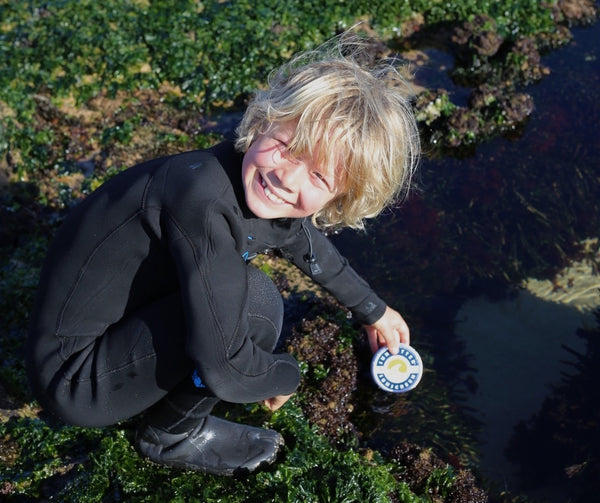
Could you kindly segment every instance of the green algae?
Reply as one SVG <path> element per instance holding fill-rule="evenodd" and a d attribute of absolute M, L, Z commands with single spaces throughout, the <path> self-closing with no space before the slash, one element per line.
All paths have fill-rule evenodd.
<path fill-rule="evenodd" d="M 51 497 L 64 502 L 133 501 L 209 501 L 248 502 L 360 501 L 381 502 L 389 501 L 390 495 L 398 494 L 402 501 L 418 501 L 403 483 L 398 483 L 392 476 L 390 466 L 370 460 L 354 450 L 337 451 L 307 423 L 297 407 L 291 404 L 284 411 L 275 413 L 267 423 L 278 430 L 286 437 L 287 445 L 283 459 L 271 469 L 241 478 L 220 478 L 209 475 L 170 469 L 153 464 L 136 455 L 130 442 L 131 431 L 125 426 L 101 430 L 97 430 L 60 426 L 51 427 L 39 419 L 19 419 L 0 424 L 0 437 L 5 445 L 10 441 L 17 444 L 20 452 L 17 460 L 1 467 L 0 480 L 4 494 L 22 494 L 30 498 L 47 497 L 46 491 L 52 483 L 57 490 Z M 87 444 L 97 445 L 95 449 L 85 450 Z"/>
<path fill-rule="evenodd" d="M 438 2 L 415 0 L 410 2 L 364 1 L 344 3 L 334 0 L 277 4 L 263 0 L 256 2 L 184 1 L 122 2 L 111 0 L 105 2 L 79 1 L 45 2 L 25 1 L 17 3 L 5 0 L 0 4 L 0 100 L 4 112 L 0 125 L 4 137 L 0 144 L 0 152 L 7 156 L 8 166 L 21 178 L 65 164 L 73 157 L 73 147 L 64 133 L 45 112 L 58 109 L 66 101 L 78 107 L 93 108 L 94 101 L 103 96 L 113 100 L 144 91 L 155 95 L 161 108 L 186 109 L 197 116 L 219 108 L 240 108 L 249 93 L 264 82 L 269 72 L 295 52 L 310 48 L 361 21 L 359 28 L 392 45 L 403 44 L 426 29 L 439 30 L 441 24 L 453 23 L 475 33 L 466 39 L 461 65 L 455 73 L 484 76 L 480 68 L 504 68 L 504 72 L 521 67 L 525 56 L 486 54 L 477 41 L 493 39 L 517 47 L 524 40 L 532 40 L 534 45 L 552 38 L 557 31 L 567 37 L 569 23 L 593 19 L 594 6 L 585 1 L 544 3 L 532 0 L 500 2 L 481 0 Z M 130 142 L 142 119 L 118 121 L 107 115 L 97 134 L 100 142 Z M 84 145 L 79 157 L 94 149 L 95 145 Z M 161 141 L 167 143 L 174 137 L 166 136 Z M 40 98 L 51 107 L 40 106 Z M 565 9 L 566 4 L 582 7 Z"/>

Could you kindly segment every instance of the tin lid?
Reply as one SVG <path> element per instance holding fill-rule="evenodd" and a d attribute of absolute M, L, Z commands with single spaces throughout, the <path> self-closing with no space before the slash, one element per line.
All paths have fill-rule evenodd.
<path fill-rule="evenodd" d="M 415 349 L 408 345 L 404 344 L 400 344 L 399 352 L 395 355 L 390 354 L 387 347 L 382 347 L 374 354 L 371 365 L 372 376 L 377 385 L 385 391 L 398 393 L 401 392 L 406 392 L 416 387 L 422 377 L 423 369 L 423 365 L 420 356 Z"/>

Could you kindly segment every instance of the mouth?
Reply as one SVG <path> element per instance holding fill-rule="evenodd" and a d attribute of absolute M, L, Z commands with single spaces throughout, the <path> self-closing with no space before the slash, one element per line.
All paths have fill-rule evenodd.
<path fill-rule="evenodd" d="M 260 173 L 259 174 L 259 181 L 263 189 L 263 191 L 266 197 L 272 202 L 280 205 L 282 204 L 286 204 L 287 202 L 281 198 L 271 191 L 266 182 Z"/>

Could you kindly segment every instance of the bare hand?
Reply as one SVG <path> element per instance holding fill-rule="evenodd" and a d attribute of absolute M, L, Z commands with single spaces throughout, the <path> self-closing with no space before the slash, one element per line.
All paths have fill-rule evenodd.
<path fill-rule="evenodd" d="M 279 395 L 262 401 L 261 404 L 269 408 L 272 412 L 278 409 L 287 402 L 292 395 Z"/>
<path fill-rule="evenodd" d="M 409 328 L 402 316 L 396 311 L 388 306 L 382 317 L 373 324 L 364 326 L 366 332 L 368 337 L 370 348 L 374 354 L 380 347 L 387 346 L 391 354 L 396 354 L 399 350 L 399 343 L 410 344 L 410 333 Z"/>

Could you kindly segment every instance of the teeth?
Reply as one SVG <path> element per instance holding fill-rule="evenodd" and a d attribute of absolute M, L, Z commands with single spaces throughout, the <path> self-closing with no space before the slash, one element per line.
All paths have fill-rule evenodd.
<path fill-rule="evenodd" d="M 263 188 L 264 192 L 268 199 L 275 203 L 280 204 L 285 203 L 285 201 L 273 193 L 272 192 L 267 186 L 265 180 L 261 178 L 261 184 Z"/>

